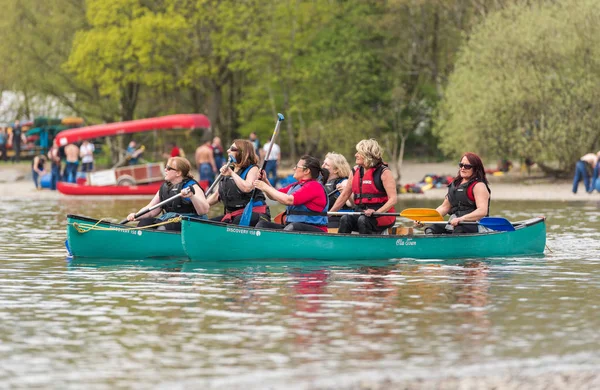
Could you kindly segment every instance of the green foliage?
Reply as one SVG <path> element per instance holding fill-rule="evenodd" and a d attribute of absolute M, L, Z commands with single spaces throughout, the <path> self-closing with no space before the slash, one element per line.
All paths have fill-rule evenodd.
<path fill-rule="evenodd" d="M 568 171 L 579 156 L 598 147 L 600 124 L 594 109 L 600 97 L 598 66 L 600 62 L 600 12 L 595 1 L 583 0 L 578 2 L 558 1 L 550 5 L 518 5 L 493 15 L 474 31 L 460 55 L 445 94 L 436 129 L 441 141 L 440 146 L 448 154 L 459 154 L 469 149 L 491 156 L 504 157 L 508 156 L 529 157 L 538 162 L 556 162 L 562 171 Z"/>

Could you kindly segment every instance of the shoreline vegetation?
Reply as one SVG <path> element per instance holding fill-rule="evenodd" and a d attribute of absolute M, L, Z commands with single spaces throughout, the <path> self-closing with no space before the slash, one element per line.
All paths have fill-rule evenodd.
<path fill-rule="evenodd" d="M 559 180 L 543 176 L 541 172 L 534 170 L 530 175 L 526 173 L 522 174 L 517 167 L 501 176 L 488 175 L 492 192 L 492 201 L 497 200 L 532 201 L 600 202 L 600 193 L 596 192 L 589 194 L 583 189 L 583 183 L 580 183 L 578 194 L 573 194 L 571 190 L 572 180 Z M 31 173 L 30 162 L 18 164 L 5 163 L 0 165 L 0 197 L 24 197 L 36 199 L 54 199 L 68 196 L 46 189 L 36 190 L 31 179 Z M 427 175 L 456 175 L 457 169 L 454 162 L 430 163 L 422 163 L 406 161 L 402 169 L 402 185 L 409 183 L 418 183 Z M 421 193 L 398 193 L 399 201 L 406 200 L 442 200 L 447 192 L 446 186 L 439 188 L 434 188 Z M 284 168 L 280 169 L 280 174 L 285 174 L 288 170 Z"/>

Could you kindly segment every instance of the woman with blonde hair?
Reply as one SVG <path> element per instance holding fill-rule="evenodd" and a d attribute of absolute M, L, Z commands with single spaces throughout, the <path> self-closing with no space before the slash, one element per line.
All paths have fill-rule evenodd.
<path fill-rule="evenodd" d="M 351 175 L 351 169 L 346 159 L 343 155 L 334 152 L 330 152 L 326 156 L 321 167 L 327 169 L 330 173 L 329 178 L 325 185 L 326 192 L 329 199 L 329 206 L 331 209 L 339 197 L 342 191 L 347 185 L 349 176 Z M 339 228 L 340 216 L 330 216 L 328 219 L 328 228 Z M 351 198 L 338 211 L 351 211 L 353 210 Z"/>
<path fill-rule="evenodd" d="M 138 227 L 148 226 L 164 222 L 174 217 L 182 215 L 200 217 L 206 219 L 206 215 L 209 209 L 209 205 L 199 184 L 190 174 L 191 169 L 191 165 L 189 161 L 182 157 L 170 157 L 165 166 L 165 181 L 161 186 L 150 203 L 139 211 L 147 209 L 180 193 L 183 195 L 175 199 L 158 208 L 146 213 L 142 219 L 139 219 Z M 176 223 L 168 223 L 159 227 L 164 226 L 164 230 L 170 230 L 181 231 L 181 222 Z M 130 213 L 127 218 L 128 221 L 135 221 L 135 213 Z M 159 217 L 157 216 L 162 212 L 164 214 Z"/>
<path fill-rule="evenodd" d="M 397 200 L 396 185 L 392 174 L 387 164 L 383 163 L 381 146 L 373 139 L 361 140 L 356 146 L 357 151 L 355 154 L 356 164 L 348 180 L 352 185 L 345 187 L 330 211 L 337 211 L 341 209 L 346 201 L 352 196 L 356 211 L 362 211 L 363 215 L 345 215 L 340 218 L 338 233 L 350 233 L 357 230 L 360 234 L 369 234 L 380 233 L 395 223 L 395 216 L 373 216 L 374 213 L 391 213 L 395 212 L 394 206 Z"/>
<path fill-rule="evenodd" d="M 250 222 L 250 226 L 255 226 L 260 220 L 269 221 L 271 220 L 269 207 L 266 205 L 265 196 L 262 191 L 257 190 L 253 199 L 251 199 L 254 181 L 258 179 L 259 175 L 258 158 L 255 151 L 254 145 L 250 141 L 241 139 L 235 139 L 227 151 L 230 158 L 234 162 L 233 167 L 229 164 L 224 165 L 220 170 L 222 176 L 222 180 L 218 185 L 218 189 L 208 197 L 208 203 L 212 206 L 221 201 L 224 206 L 224 214 L 211 219 L 218 221 L 235 224 L 239 224 L 244 210 L 247 204 L 252 200 L 252 216 Z"/>

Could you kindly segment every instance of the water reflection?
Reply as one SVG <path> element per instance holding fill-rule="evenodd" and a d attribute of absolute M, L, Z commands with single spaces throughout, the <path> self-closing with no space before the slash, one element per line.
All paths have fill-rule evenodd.
<path fill-rule="evenodd" d="M 503 370 L 525 367 L 545 371 L 573 367 L 600 368 L 600 341 L 596 335 L 599 324 L 597 297 L 600 291 L 600 233 L 597 228 L 600 214 L 597 204 L 495 202 L 492 211 L 513 220 L 544 214 L 548 217 L 548 244 L 552 250 L 544 258 L 478 259 L 454 261 L 385 261 L 373 263 L 283 262 L 242 262 L 214 263 L 160 260 L 140 261 L 65 260 L 65 213 L 119 219 L 148 200 L 102 201 L 39 204 L 34 208 L 22 201 L 0 202 L 5 223 L 0 228 L 0 296 L 3 331 L 0 335 L 0 380 L 7 388 L 74 388 L 89 383 L 95 388 L 272 388 L 349 387 L 372 380 L 425 378 L 434 373 L 441 376 L 496 375 Z M 430 206 L 416 201 L 398 208 Z"/>

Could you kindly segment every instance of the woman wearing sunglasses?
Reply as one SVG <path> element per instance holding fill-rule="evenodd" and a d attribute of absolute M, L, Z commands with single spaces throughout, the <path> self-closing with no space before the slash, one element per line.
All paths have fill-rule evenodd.
<path fill-rule="evenodd" d="M 253 187 L 253 183 L 258 177 L 259 169 L 257 165 L 258 161 L 254 146 L 249 140 L 235 139 L 227 151 L 231 160 L 234 161 L 233 167 L 229 164 L 224 165 L 220 170 L 222 176 L 222 180 L 218 185 L 218 189 L 208 197 L 208 202 L 211 207 L 221 201 L 224 206 L 224 214 L 211 219 L 218 221 L 235 224 L 239 224 L 244 210 L 246 206 L 251 199 Z M 253 201 L 252 216 L 250 222 L 250 226 L 255 226 L 260 220 L 271 221 L 269 206 L 266 205 L 265 196 L 261 191 L 256 191 Z"/>
<path fill-rule="evenodd" d="M 303 155 L 294 168 L 294 178 L 298 181 L 278 190 L 272 186 L 264 173 L 260 179 L 253 182 L 256 188 L 263 191 L 269 198 L 286 206 L 286 220 L 285 225 L 263 221 L 258 222 L 257 227 L 276 229 L 281 229 L 289 231 L 327 232 L 328 219 L 327 215 L 328 207 L 328 197 L 323 183 L 327 182 L 329 174 L 328 170 L 321 167 L 321 162 L 317 158 L 307 155 Z M 321 176 L 321 182 L 317 181 Z"/>
<path fill-rule="evenodd" d="M 206 218 L 209 209 L 209 205 L 200 186 L 192 177 L 190 173 L 191 169 L 191 165 L 187 159 L 180 157 L 173 157 L 168 159 L 165 169 L 165 181 L 149 204 L 144 207 L 140 211 L 151 207 L 180 193 L 183 195 L 174 199 L 161 207 L 144 214 L 144 218 L 139 219 L 138 227 L 160 224 L 172 218 L 182 215 Z M 158 229 L 172 230 L 177 231 L 181 231 L 181 222 L 176 222 L 157 226 Z M 132 222 L 135 218 L 135 213 L 130 213 L 126 219 Z M 162 216 L 157 216 L 162 212 Z"/>
<path fill-rule="evenodd" d="M 463 155 L 459 164 L 459 170 L 457 175 L 449 186 L 447 195 L 443 203 L 436 210 L 443 216 L 449 213 L 450 217 L 448 225 L 426 225 L 425 234 L 433 234 L 472 233 L 478 232 L 478 225 L 474 224 L 461 224 L 461 222 L 476 222 L 489 215 L 489 208 L 491 191 L 489 187 L 482 161 L 478 155 L 468 152 Z"/>

